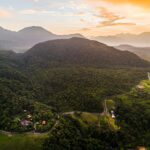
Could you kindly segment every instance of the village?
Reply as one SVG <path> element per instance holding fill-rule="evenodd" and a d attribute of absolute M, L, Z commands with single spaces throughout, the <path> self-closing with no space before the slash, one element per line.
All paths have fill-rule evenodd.
<path fill-rule="evenodd" d="M 20 121 L 20 122 L 23 127 L 32 126 L 33 126 L 33 127 L 36 132 L 37 128 L 38 125 L 45 126 L 47 125 L 47 121 L 45 120 L 41 120 L 38 122 L 34 122 L 33 117 L 29 112 L 26 117 L 27 118 L 25 118 L 21 120 Z M 27 110 L 24 110 L 24 112 L 27 112 Z"/>
<path fill-rule="evenodd" d="M 19 132 L 17 133 L 24 132 L 35 132 L 40 133 L 49 131 L 52 127 L 56 121 L 56 117 L 57 117 L 56 113 L 51 110 L 51 108 L 47 107 L 44 105 L 40 103 L 36 103 L 32 106 L 34 107 L 27 106 L 16 116 L 14 116 L 13 121 L 11 123 L 12 129 L 9 131 L 15 132 Z"/>

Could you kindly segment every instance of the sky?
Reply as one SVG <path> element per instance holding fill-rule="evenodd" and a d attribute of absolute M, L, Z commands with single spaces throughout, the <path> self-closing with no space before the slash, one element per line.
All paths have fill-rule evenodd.
<path fill-rule="evenodd" d="M 80 33 L 84 35 L 89 37 L 93 36 L 108 35 L 113 35 L 123 33 L 127 33 L 138 34 L 144 32 L 150 32 L 150 0 L 0 0 L 0 26 L 4 28 L 16 31 L 28 26 L 41 26 L 52 32 L 56 34 L 63 34 Z"/>

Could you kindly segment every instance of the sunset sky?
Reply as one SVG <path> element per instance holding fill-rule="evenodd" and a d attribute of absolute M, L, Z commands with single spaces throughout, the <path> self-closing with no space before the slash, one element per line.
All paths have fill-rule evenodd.
<path fill-rule="evenodd" d="M 45 28 L 54 33 L 59 34 L 80 33 L 86 36 L 111 35 L 122 33 L 133 33 L 138 34 L 138 33 L 150 31 L 150 0 L 0 0 L 0 26 L 9 29 L 14 30 L 18 30 L 24 27 L 31 26 L 41 26 Z"/>

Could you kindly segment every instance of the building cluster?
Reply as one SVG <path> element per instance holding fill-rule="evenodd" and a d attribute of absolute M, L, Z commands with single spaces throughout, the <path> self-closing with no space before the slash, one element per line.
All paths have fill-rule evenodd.
<path fill-rule="evenodd" d="M 31 114 L 27 114 L 27 115 L 24 119 L 23 118 L 20 122 L 23 127 L 27 127 L 28 126 L 33 125 L 33 126 L 36 131 L 36 126 L 39 125 L 43 125 L 43 126 L 47 124 L 47 121 L 46 120 L 42 120 L 39 122 L 33 122 L 33 116 Z M 24 110 L 25 113 L 28 111 Z"/>

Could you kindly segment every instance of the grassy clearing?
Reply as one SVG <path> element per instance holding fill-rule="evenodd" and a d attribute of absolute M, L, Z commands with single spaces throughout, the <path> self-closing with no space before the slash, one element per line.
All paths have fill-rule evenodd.
<path fill-rule="evenodd" d="M 0 135 L 0 150 L 41 150 L 42 148 L 42 144 L 44 140 L 47 136 L 48 135 L 17 135 L 9 136 L 1 134 Z"/>
<path fill-rule="evenodd" d="M 112 130 L 119 130 L 120 128 L 116 125 L 115 120 L 116 119 L 114 119 L 110 116 L 108 115 L 100 116 L 100 114 L 89 113 L 85 113 L 86 112 L 82 113 L 79 113 L 71 115 L 72 118 L 80 122 L 80 124 L 81 124 L 86 127 L 86 126 L 93 125 L 97 126 L 101 125 L 99 126 L 104 126 L 108 125 Z"/>
<path fill-rule="evenodd" d="M 70 116 L 74 119 L 77 120 L 81 123 L 81 124 L 86 126 L 87 125 L 98 125 L 99 121 L 99 114 L 96 114 L 84 112 L 82 113 L 76 113 Z"/>

